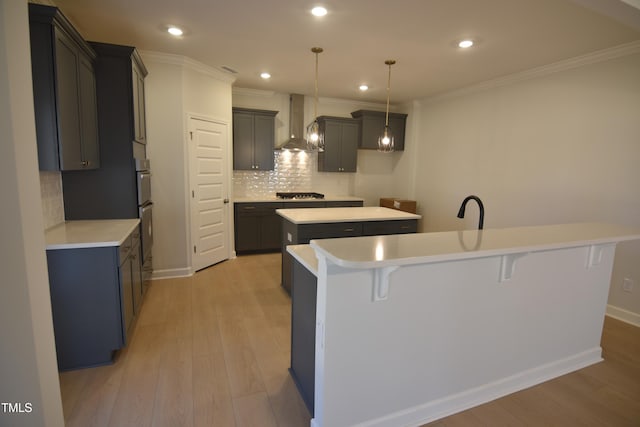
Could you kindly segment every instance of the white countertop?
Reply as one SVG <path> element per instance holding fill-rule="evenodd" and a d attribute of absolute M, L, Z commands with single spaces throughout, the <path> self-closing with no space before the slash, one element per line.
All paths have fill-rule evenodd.
<path fill-rule="evenodd" d="M 277 209 L 276 213 L 294 224 L 325 223 L 360 221 L 380 221 L 397 220 L 420 219 L 420 215 L 383 207 L 338 207 L 336 208 L 310 208 L 288 209 Z"/>
<path fill-rule="evenodd" d="M 115 219 L 111 220 L 87 220 L 67 221 L 51 228 L 45 231 L 46 250 L 61 249 L 88 248 L 102 247 L 120 246 L 124 241 L 139 224 L 139 219 Z"/>
<path fill-rule="evenodd" d="M 621 226 L 613 224 L 591 223 L 572 224 L 477 230 L 346 238 L 314 240 L 310 242 L 317 254 L 325 256 L 332 262 L 340 266 L 352 268 L 370 268 L 439 262 L 512 254 L 601 244 L 640 239 L 640 229 Z"/>
<path fill-rule="evenodd" d="M 278 198 L 274 195 L 275 196 L 247 197 L 235 198 L 233 202 L 236 203 L 268 202 L 282 202 L 286 203 L 291 202 L 314 202 L 337 201 L 364 201 L 364 199 L 359 197 L 351 196 L 333 196 L 325 195 L 325 197 L 321 199 L 308 198 L 290 199 L 286 199 Z"/>
<path fill-rule="evenodd" d="M 306 244 L 300 245 L 289 245 L 286 247 L 288 252 L 308 270 L 314 275 L 317 276 L 318 267 L 318 263 L 316 255 L 314 249 L 310 245 Z"/>

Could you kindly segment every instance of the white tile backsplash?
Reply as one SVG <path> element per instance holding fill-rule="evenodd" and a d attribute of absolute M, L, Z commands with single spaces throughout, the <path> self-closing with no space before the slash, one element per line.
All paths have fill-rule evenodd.
<path fill-rule="evenodd" d="M 277 150 L 274 153 L 274 171 L 234 171 L 233 175 L 234 197 L 240 198 L 263 197 L 274 196 L 276 192 L 313 191 L 325 194 L 338 196 L 353 195 L 354 181 L 354 174 L 317 172 L 317 153 L 281 151 Z"/>
<path fill-rule="evenodd" d="M 45 229 L 47 229 L 63 222 L 64 222 L 64 208 L 61 173 L 59 172 L 44 172 L 40 171 L 40 183 L 42 206 L 44 225 Z"/>

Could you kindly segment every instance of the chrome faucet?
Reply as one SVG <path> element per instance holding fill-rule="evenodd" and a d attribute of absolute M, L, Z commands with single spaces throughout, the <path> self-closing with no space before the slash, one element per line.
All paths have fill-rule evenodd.
<path fill-rule="evenodd" d="M 476 201 L 479 207 L 479 222 L 478 229 L 481 230 L 483 229 L 484 213 L 484 207 L 482 202 L 479 197 L 474 195 L 470 195 L 465 198 L 461 206 L 457 215 L 458 218 L 464 218 L 466 205 L 468 201 L 472 199 Z"/>

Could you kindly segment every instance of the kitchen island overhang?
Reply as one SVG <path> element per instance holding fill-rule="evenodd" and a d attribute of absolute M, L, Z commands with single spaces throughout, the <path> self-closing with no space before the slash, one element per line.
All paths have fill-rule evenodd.
<path fill-rule="evenodd" d="M 282 217 L 281 262 L 282 277 L 281 285 L 290 295 L 292 279 L 292 260 L 286 249 L 288 245 L 304 244 L 308 243 L 313 239 L 334 238 L 413 233 L 417 232 L 419 215 L 384 207 L 333 207 L 331 208 L 315 208 L 277 209 L 276 213 Z"/>
<path fill-rule="evenodd" d="M 534 385 L 601 361 L 600 342 L 616 242 L 640 239 L 640 230 L 615 225 L 589 223 L 460 232 L 431 233 L 339 239 L 313 240 L 309 243 L 317 259 L 309 260 L 310 252 L 291 247 L 289 251 L 295 258 L 317 268 L 317 291 L 314 414 L 312 426 L 370 425 L 375 426 L 420 425 Z"/>

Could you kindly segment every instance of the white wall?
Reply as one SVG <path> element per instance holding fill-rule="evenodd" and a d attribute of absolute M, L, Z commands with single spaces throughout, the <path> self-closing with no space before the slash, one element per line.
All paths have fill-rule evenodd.
<path fill-rule="evenodd" d="M 2 216 L 0 223 L 1 246 L 0 269 L 3 275 L 0 303 L 0 341 L 1 345 L 0 372 L 0 402 L 32 404 L 32 413 L 8 414 L 0 409 L 0 425 L 25 426 L 64 426 L 56 360 L 45 249 L 43 220 L 37 159 L 27 12 L 27 2 L 23 0 L 3 0 L 0 4 L 0 142 L 0 193 L 3 199 Z"/>
<path fill-rule="evenodd" d="M 611 222 L 640 227 L 640 166 L 640 47 L 633 54 L 528 79 L 510 84 L 419 103 L 415 168 L 410 179 L 415 186 L 414 194 L 424 218 L 421 226 L 425 232 L 477 227 L 477 208 L 470 204 L 465 220 L 456 219 L 456 214 L 463 198 L 471 193 L 480 196 L 485 203 L 485 227 L 498 227 L 590 221 Z M 609 304 L 628 311 L 631 320 L 640 320 L 640 242 L 619 245 L 613 276 Z M 637 282 L 633 293 L 621 292 L 622 277 L 630 277 Z M 397 175 L 398 180 L 407 182 L 408 177 Z"/>
<path fill-rule="evenodd" d="M 149 73 L 145 81 L 148 143 L 147 156 L 151 160 L 154 240 L 153 253 L 154 277 L 178 276 L 191 274 L 190 255 L 190 235 L 188 185 L 187 115 L 192 114 L 213 118 L 231 123 L 231 79 L 195 61 L 179 56 L 149 52 L 140 52 Z"/>

